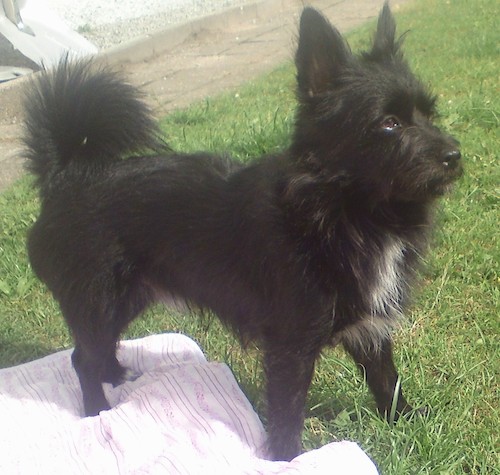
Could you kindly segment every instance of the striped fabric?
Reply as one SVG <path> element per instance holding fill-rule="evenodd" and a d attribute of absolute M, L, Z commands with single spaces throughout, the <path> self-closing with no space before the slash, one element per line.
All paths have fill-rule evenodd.
<path fill-rule="evenodd" d="M 102 412 L 98 417 L 82 418 L 82 404 L 79 383 L 70 361 L 70 349 L 20 366 L 0 370 L 0 474 L 202 474 L 211 473 L 219 475 L 256 474 L 377 474 L 374 465 L 355 443 L 347 442 L 333 443 L 300 456 L 291 463 L 265 461 L 265 431 L 257 415 L 240 389 L 228 367 L 222 363 L 207 362 L 199 347 L 186 336 L 175 334 L 163 334 L 120 343 L 118 358 L 125 365 L 141 375 L 138 379 L 115 388 L 105 383 L 105 393 L 113 409 Z"/>

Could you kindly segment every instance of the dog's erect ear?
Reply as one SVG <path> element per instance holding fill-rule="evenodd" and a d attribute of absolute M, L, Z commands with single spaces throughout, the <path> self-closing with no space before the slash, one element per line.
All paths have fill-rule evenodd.
<path fill-rule="evenodd" d="M 401 41 L 395 39 L 396 25 L 394 18 L 390 10 L 388 3 L 386 2 L 379 16 L 377 27 L 372 49 L 367 55 L 371 60 L 379 61 L 396 58 L 402 55 L 399 50 Z"/>
<path fill-rule="evenodd" d="M 308 7 L 303 10 L 300 22 L 299 42 L 295 60 L 297 69 L 297 79 L 300 92 L 310 96 L 325 92 L 351 56 L 350 49 L 341 35 L 322 15 L 313 8 Z"/>

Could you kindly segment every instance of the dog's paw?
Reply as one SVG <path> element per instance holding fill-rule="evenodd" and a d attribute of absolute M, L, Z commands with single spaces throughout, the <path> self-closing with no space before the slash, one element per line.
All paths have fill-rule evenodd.
<path fill-rule="evenodd" d="M 121 365 L 115 357 L 109 359 L 105 368 L 102 381 L 104 382 L 111 383 L 115 387 L 120 385 L 128 381 L 135 381 L 140 375 L 140 373 L 132 370 Z"/>
<path fill-rule="evenodd" d="M 427 418 L 431 412 L 430 407 L 426 406 L 415 408 L 409 405 L 405 405 L 403 409 L 396 411 L 393 415 L 389 412 L 384 413 L 384 417 L 389 424 L 394 424 L 400 419 L 412 420 L 418 417 Z"/>
<path fill-rule="evenodd" d="M 410 418 L 417 416 L 420 417 L 427 417 L 431 414 L 431 410 L 429 406 L 423 406 L 421 407 L 413 409 L 410 413 L 405 414 L 405 417 Z"/>
<path fill-rule="evenodd" d="M 140 377 L 141 375 L 141 373 L 133 370 L 129 368 L 128 367 L 125 371 L 124 376 L 123 374 L 122 382 L 130 382 L 134 381 Z"/>

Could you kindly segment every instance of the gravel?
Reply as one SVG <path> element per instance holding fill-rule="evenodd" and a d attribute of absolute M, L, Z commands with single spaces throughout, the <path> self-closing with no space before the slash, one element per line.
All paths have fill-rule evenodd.
<path fill-rule="evenodd" d="M 157 31 L 229 8 L 239 6 L 250 3 L 250 0 L 78 0 L 45 0 L 46 5 L 60 16 L 68 26 L 79 33 L 93 43 L 101 50 L 120 44 L 134 38 L 153 33 Z"/>

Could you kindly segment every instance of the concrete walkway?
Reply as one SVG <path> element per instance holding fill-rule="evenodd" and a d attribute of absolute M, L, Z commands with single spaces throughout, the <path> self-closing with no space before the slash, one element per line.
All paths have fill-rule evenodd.
<path fill-rule="evenodd" d="M 304 4 L 310 5 L 323 12 L 340 31 L 344 32 L 375 17 L 383 5 L 383 0 L 270 0 L 233 9 L 158 33 L 109 50 L 103 54 L 107 61 L 122 69 L 130 81 L 143 89 L 155 113 L 159 117 L 175 109 L 234 88 L 260 75 L 293 58 L 296 42 L 299 16 Z M 19 141 L 22 131 L 21 97 L 26 78 L 0 84 L 0 193 L 23 173 L 23 162 Z M 390 4 L 394 12 L 411 0 L 399 0 Z"/>

